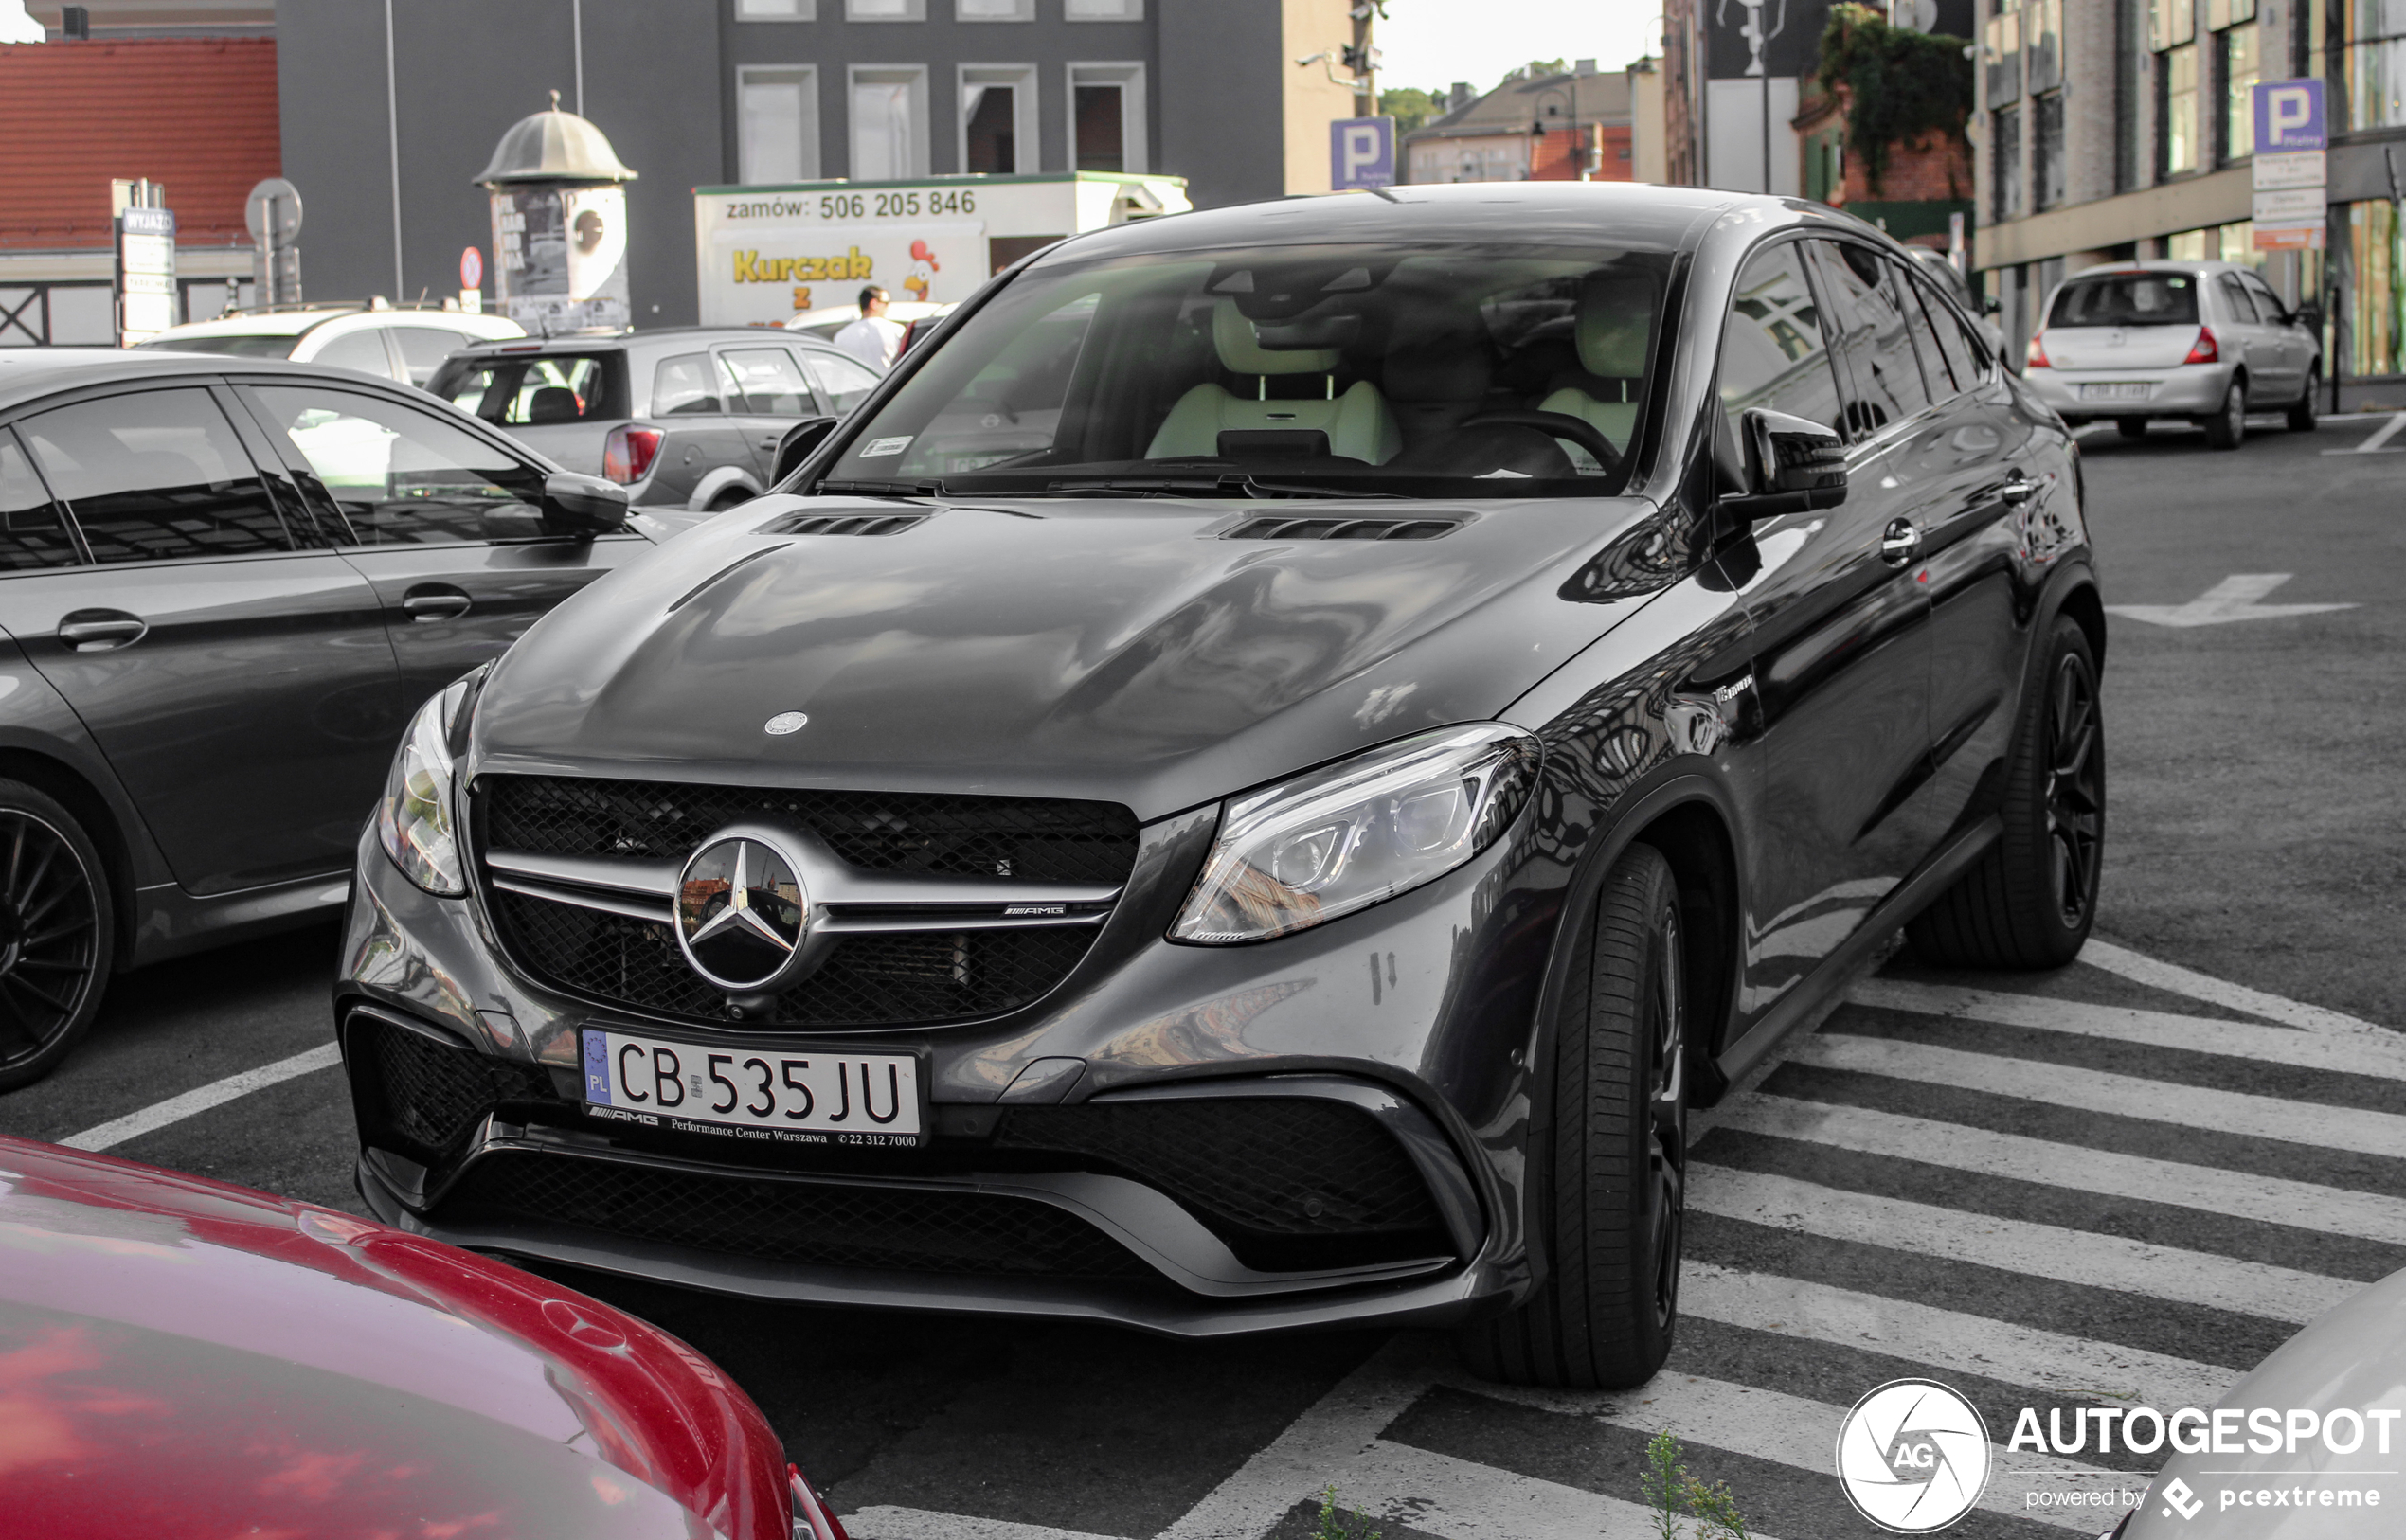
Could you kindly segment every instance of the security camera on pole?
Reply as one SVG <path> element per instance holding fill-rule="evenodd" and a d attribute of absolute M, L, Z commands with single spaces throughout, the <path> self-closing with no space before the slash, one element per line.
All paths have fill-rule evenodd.
<path fill-rule="evenodd" d="M 522 119 L 503 134 L 487 168 L 474 180 L 491 189 L 496 309 L 536 334 L 625 328 L 631 324 L 624 184 L 637 176 L 619 160 L 602 132 L 582 116 L 560 111 L 555 89 L 549 109 Z"/>

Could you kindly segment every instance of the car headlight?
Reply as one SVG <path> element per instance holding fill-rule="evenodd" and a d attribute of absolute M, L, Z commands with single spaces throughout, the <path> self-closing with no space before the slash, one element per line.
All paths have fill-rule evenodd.
<path fill-rule="evenodd" d="M 1524 804 L 1542 758 L 1537 740 L 1514 727 L 1484 723 L 1420 734 L 1246 796 L 1228 804 L 1214 846 L 1194 889 L 1169 933 L 1172 940 L 1201 944 L 1233 944 L 1286 935 L 1364 908 L 1437 879 L 1470 860 L 1498 837 Z"/>
<path fill-rule="evenodd" d="M 393 762 L 377 814 L 377 828 L 384 850 L 403 874 L 422 889 L 440 896 L 461 896 L 466 889 L 453 815 L 453 758 L 450 747 L 451 729 L 469 695 L 474 675 L 456 682 L 424 703 L 411 722 Z"/>

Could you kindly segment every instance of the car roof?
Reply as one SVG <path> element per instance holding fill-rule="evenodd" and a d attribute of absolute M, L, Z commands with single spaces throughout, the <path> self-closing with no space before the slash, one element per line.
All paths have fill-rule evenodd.
<path fill-rule="evenodd" d="M 2201 274 L 2213 272 L 2231 272 L 2258 276 L 2246 264 L 2216 260 L 2150 259 L 2110 262 L 2086 268 L 2061 280 L 2066 283 L 2088 278 L 2153 271 Z"/>
<path fill-rule="evenodd" d="M 664 344 L 698 340 L 772 340 L 796 342 L 825 350 L 826 345 L 816 338 L 784 330 L 781 323 L 766 323 L 757 326 L 704 326 L 652 328 L 625 331 L 499 339 L 464 348 L 460 352 L 480 355 L 491 353 L 585 353 L 613 349 L 633 349 L 655 342 Z"/>
<path fill-rule="evenodd" d="M 323 365 L 175 351 L 170 349 L 54 348 L 0 349 L 0 412 L 52 393 L 91 385 L 137 383 L 159 378 L 190 377 L 216 378 L 281 376 L 341 383 L 347 386 L 374 389 L 422 403 L 431 400 L 424 392 L 379 376 Z"/>
<path fill-rule="evenodd" d="M 233 314 L 204 321 L 185 323 L 159 334 L 164 338 L 217 336 L 297 336 L 332 321 L 367 317 L 372 325 L 433 325 L 456 331 L 463 324 L 473 331 L 515 324 L 505 317 L 455 311 L 384 309 L 347 304 Z"/>

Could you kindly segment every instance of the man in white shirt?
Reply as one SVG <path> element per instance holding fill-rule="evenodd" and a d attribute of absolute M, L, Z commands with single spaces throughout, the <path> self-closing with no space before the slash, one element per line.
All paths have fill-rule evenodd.
<path fill-rule="evenodd" d="M 873 285 L 861 290 L 858 299 L 860 317 L 838 331 L 832 340 L 834 346 L 856 357 L 882 372 L 889 369 L 897 356 L 906 330 L 903 325 L 886 317 L 889 298 L 885 289 Z"/>

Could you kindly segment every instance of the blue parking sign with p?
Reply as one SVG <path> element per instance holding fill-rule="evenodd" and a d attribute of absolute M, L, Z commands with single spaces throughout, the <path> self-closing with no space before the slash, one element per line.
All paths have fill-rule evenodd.
<path fill-rule="evenodd" d="M 2309 78 L 2257 83 L 2254 92 L 2254 148 L 2260 152 L 2322 150 L 2327 148 L 2324 80 Z"/>
<path fill-rule="evenodd" d="M 1332 189 L 1344 190 L 1392 187 L 1395 181 L 1395 152 L 1394 119 L 1387 116 L 1332 121 L 1330 126 Z"/>

